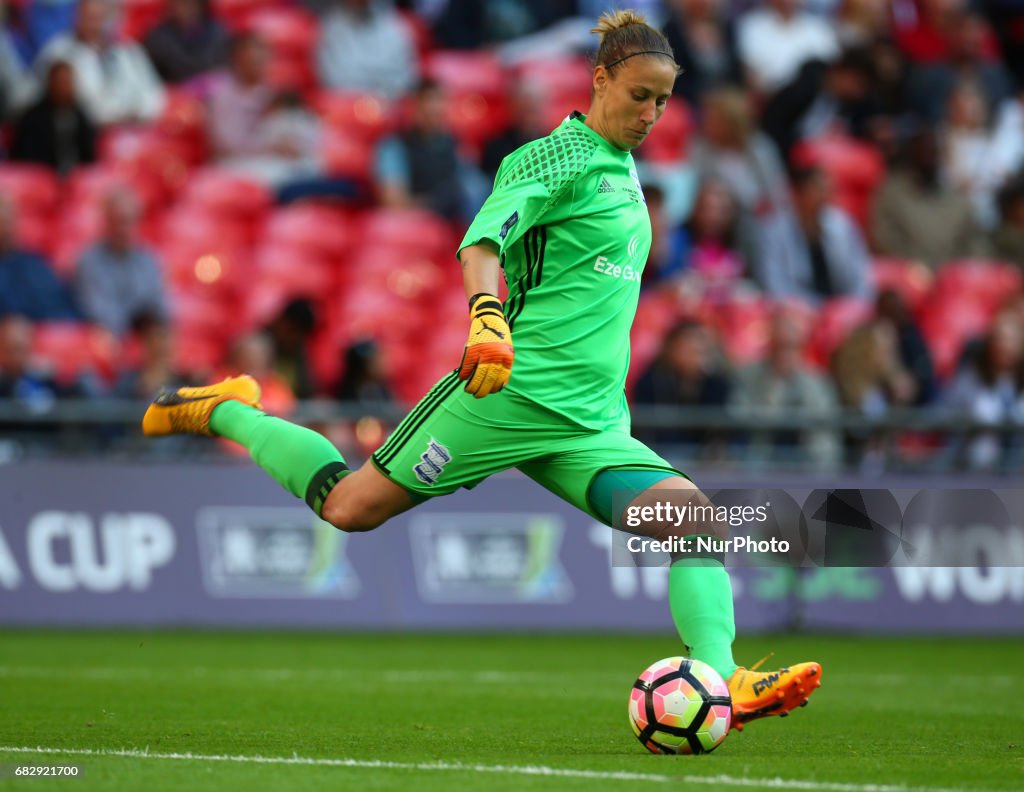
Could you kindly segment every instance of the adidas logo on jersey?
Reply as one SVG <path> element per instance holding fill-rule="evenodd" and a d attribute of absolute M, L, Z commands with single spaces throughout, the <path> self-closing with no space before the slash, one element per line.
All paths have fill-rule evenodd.
<path fill-rule="evenodd" d="M 612 193 L 616 191 L 615 189 L 607 179 L 607 178 L 602 177 L 601 183 L 600 183 L 598 191 L 599 194 L 604 193 Z"/>

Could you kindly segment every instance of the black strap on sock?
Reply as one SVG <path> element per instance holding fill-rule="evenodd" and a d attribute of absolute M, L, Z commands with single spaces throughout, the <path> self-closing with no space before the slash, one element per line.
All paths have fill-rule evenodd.
<path fill-rule="evenodd" d="M 322 517 L 322 508 L 330 492 L 339 481 L 351 472 L 344 462 L 334 461 L 321 468 L 313 477 L 307 489 L 305 501 L 318 517 Z"/>

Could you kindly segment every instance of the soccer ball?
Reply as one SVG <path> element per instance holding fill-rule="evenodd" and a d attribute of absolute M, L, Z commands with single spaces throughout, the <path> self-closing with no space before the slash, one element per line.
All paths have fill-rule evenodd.
<path fill-rule="evenodd" d="M 655 662 L 642 673 L 634 684 L 629 701 L 629 717 L 634 732 L 642 744 L 653 753 L 670 754 L 698 754 L 710 752 L 723 742 L 729 731 L 731 723 L 731 697 L 728 687 L 720 675 L 706 663 L 685 657 L 672 657 Z"/>

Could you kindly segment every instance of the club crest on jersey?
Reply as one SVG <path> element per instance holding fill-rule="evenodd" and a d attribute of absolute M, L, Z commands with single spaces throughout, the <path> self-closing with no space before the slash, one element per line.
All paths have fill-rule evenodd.
<path fill-rule="evenodd" d="M 435 440 L 431 438 L 426 449 L 420 457 L 420 462 L 413 467 L 413 472 L 419 480 L 428 485 L 432 485 L 436 483 L 437 478 L 441 475 L 446 464 L 451 461 L 452 457 L 449 450 Z"/>

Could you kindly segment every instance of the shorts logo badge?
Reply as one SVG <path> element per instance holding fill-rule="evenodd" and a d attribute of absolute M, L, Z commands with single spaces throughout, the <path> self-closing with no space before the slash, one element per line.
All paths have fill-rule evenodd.
<path fill-rule="evenodd" d="M 427 449 L 420 457 L 421 462 L 413 467 L 413 472 L 419 480 L 428 485 L 433 485 L 441 474 L 445 466 L 452 458 L 449 450 L 432 438 L 428 444 Z"/>

